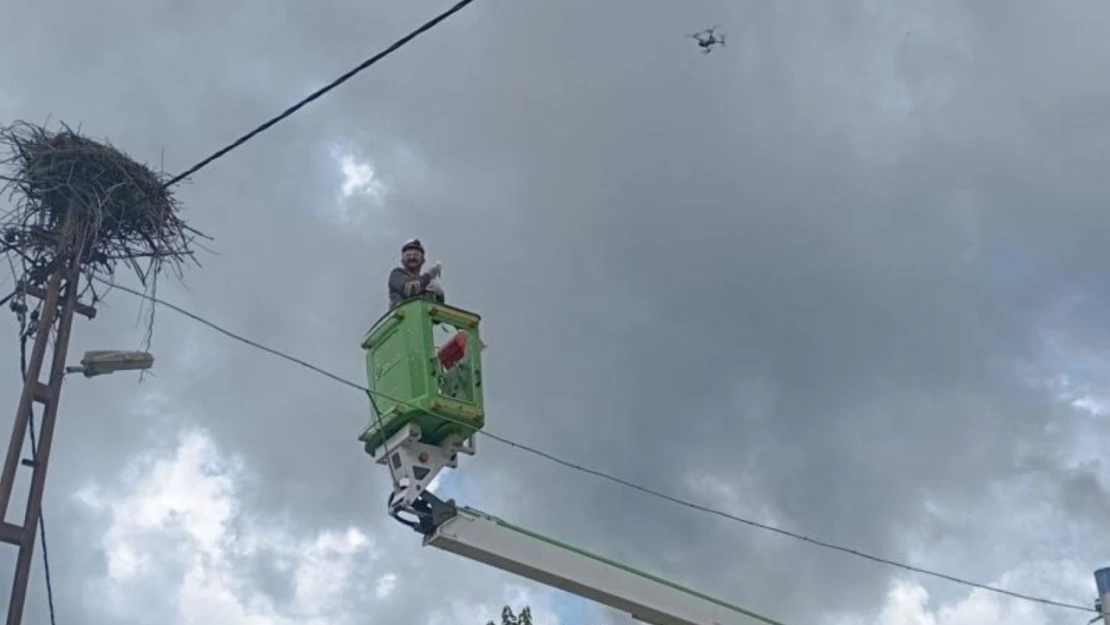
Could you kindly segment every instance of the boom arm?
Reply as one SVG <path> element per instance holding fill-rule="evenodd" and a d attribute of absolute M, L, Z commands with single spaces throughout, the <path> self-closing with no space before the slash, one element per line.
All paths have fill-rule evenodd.
<path fill-rule="evenodd" d="M 457 308 L 416 299 L 401 304 L 377 322 L 361 345 L 367 352 L 367 370 L 375 422 L 360 436 L 368 453 L 388 468 L 393 485 L 387 505 L 389 515 L 424 535 L 424 543 L 624 611 L 641 622 L 657 625 L 781 625 L 773 620 L 528 531 L 482 513 L 441 500 L 428 490 L 441 470 L 458 467 L 459 455 L 475 454 L 474 436 L 485 424 L 480 355 L 482 343 L 478 333 L 479 316 Z M 459 331 L 444 347 L 435 348 L 434 325 L 446 323 Z"/>
<path fill-rule="evenodd" d="M 431 507 L 439 510 L 437 527 L 426 527 L 425 546 L 432 546 L 592 600 L 630 614 L 635 620 L 656 625 L 782 625 L 776 621 L 603 558 L 539 535 L 478 511 L 466 508 L 455 509 L 453 503 L 436 500 Z"/>
<path fill-rule="evenodd" d="M 391 516 L 425 536 L 424 544 L 471 559 L 626 612 L 639 621 L 656 625 L 782 625 L 773 620 L 620 564 L 531 532 L 476 510 L 456 507 L 453 501 L 443 501 L 426 488 L 442 469 L 457 466 L 457 453 L 474 453 L 473 445 L 461 445 L 455 437 L 449 437 L 436 446 L 420 442 L 421 428 L 408 424 L 376 450 L 379 462 L 389 467 L 395 484 L 388 505 Z"/>

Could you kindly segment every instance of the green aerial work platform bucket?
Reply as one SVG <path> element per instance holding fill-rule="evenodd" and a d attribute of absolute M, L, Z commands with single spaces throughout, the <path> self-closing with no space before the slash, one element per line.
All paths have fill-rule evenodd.
<path fill-rule="evenodd" d="M 389 438 L 410 423 L 420 427 L 422 442 L 437 446 L 453 434 L 464 440 L 484 427 L 484 406 L 482 393 L 480 323 L 480 315 L 450 306 L 422 299 L 413 299 L 399 305 L 378 321 L 365 337 L 362 346 L 366 353 L 366 364 L 373 412 L 370 425 L 359 437 L 371 454 Z"/>

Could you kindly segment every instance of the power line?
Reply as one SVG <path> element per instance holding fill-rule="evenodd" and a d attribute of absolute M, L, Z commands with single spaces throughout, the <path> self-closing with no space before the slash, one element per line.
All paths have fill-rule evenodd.
<path fill-rule="evenodd" d="M 1087 612 L 1098 612 L 1090 607 L 1015 592 L 862 552 L 745 518 L 676 497 L 582 465 L 577 464 L 531 446 L 482 430 L 479 434 L 568 468 L 591 475 L 678 505 L 788 537 L 817 546 L 909 571 L 1015 598 L 1051 606 Z M 454 6 L 433 18 L 380 52 L 234 141 L 167 181 L 165 187 L 174 186 L 287 118 L 397 50 L 467 6 L 475 0 L 460 0 Z M 237 341 L 297 364 L 340 383 L 368 394 L 404 404 L 409 402 L 383 394 L 329 372 L 310 363 L 227 330 L 191 312 L 153 296 L 118 285 L 110 286 L 169 308 Z M 40 512 L 40 526 L 51 624 L 55 619 L 44 522 Z M 431 411 L 425 412 L 447 421 L 459 423 L 453 418 Z M 31 438 L 33 448 L 35 435 L 32 421 Z"/>
<path fill-rule="evenodd" d="M 684 507 L 777 534 L 799 541 L 859 558 L 1001 595 L 1050 606 L 1098 614 L 1098 610 L 1085 606 L 1016 592 L 886 558 L 821 540 L 795 532 L 749 519 L 674 496 L 583 465 L 577 464 L 542 450 L 480 429 L 478 434 L 557 464 Z M 407 401 L 387 395 L 341 377 L 284 352 L 264 345 L 228 330 L 190 311 L 151 295 L 119 285 L 113 287 L 156 304 L 169 308 L 237 341 L 302 366 L 340 383 L 363 392 L 368 395 L 407 405 L 414 405 Z M 429 415 L 467 427 L 473 427 L 449 416 L 426 410 Z"/>
<path fill-rule="evenodd" d="M 173 186 L 257 136 L 292 115 L 305 106 L 329 92 L 364 70 L 391 54 L 473 2 L 473 0 L 461 0 L 450 8 L 395 42 L 387 48 L 342 75 L 336 79 L 257 127 L 166 182 L 165 187 Z"/>

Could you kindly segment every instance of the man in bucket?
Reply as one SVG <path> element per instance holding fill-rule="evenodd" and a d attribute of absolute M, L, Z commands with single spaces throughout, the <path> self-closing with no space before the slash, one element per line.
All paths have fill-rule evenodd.
<path fill-rule="evenodd" d="M 426 272 L 420 273 L 425 261 L 425 251 L 419 239 L 411 239 L 402 246 L 401 266 L 394 268 L 389 275 L 388 285 L 390 306 L 393 307 L 409 299 L 420 297 L 441 303 L 445 302 L 444 292 L 437 279 L 441 273 L 441 265 L 437 262 Z"/>

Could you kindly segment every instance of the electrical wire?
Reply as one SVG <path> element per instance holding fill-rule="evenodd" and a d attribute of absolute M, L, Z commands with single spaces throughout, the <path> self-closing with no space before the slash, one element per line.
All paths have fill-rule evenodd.
<path fill-rule="evenodd" d="M 1088 612 L 1098 612 L 1090 607 L 1018 593 L 884 558 L 819 540 L 675 497 L 603 472 L 570 462 L 542 450 L 481 430 L 479 434 L 558 464 L 688 508 L 775 533 L 817 546 L 913 572 L 922 574 L 995 593 L 1046 605 Z M 234 141 L 167 181 L 165 187 L 174 186 L 297 112 L 301 109 L 386 57 L 470 4 L 474 0 L 462 0 L 400 39 L 387 48 Z M 340 383 L 366 393 L 373 403 L 375 396 L 408 405 L 406 401 L 386 395 L 345 379 L 300 359 L 233 333 L 191 312 L 153 296 L 118 285 L 111 286 L 169 308 L 237 341 L 297 364 Z M 44 521 L 41 512 L 39 518 L 51 625 L 55 620 Z M 432 411 L 426 411 L 432 416 L 469 427 L 470 425 Z M 35 431 L 31 420 L 32 460 L 35 455 Z"/>
<path fill-rule="evenodd" d="M 386 441 L 384 424 L 382 418 L 382 414 L 377 404 L 375 395 L 368 391 L 366 394 L 375 417 L 379 433 L 383 436 L 382 440 L 383 446 Z M 386 461 L 385 463 L 389 470 L 392 485 L 396 488 L 400 486 L 400 481 L 397 475 L 397 472 L 392 462 Z"/>
<path fill-rule="evenodd" d="M 295 113 L 300 109 L 309 104 L 394 52 L 472 3 L 474 0 L 460 0 L 455 5 L 423 24 L 382 51 L 353 68 L 336 79 L 257 127 L 166 182 L 165 187 L 173 186 L 257 136 Z"/>
<path fill-rule="evenodd" d="M 514 441 L 483 429 L 478 434 L 570 469 L 593 476 L 665 501 L 751 527 L 770 532 L 812 545 L 911 572 L 1026 601 L 1054 607 L 1099 614 L 1098 610 L 1091 607 L 1012 591 L 941 572 L 912 565 L 821 540 L 802 534 L 749 519 L 674 496 L 589 467 L 578 464 L 532 446 Z M 167 308 L 196 321 L 232 339 L 299 365 L 368 395 L 415 407 L 412 403 L 374 390 L 336 375 L 308 362 L 235 333 L 179 306 L 142 292 L 119 285 L 113 287 Z M 452 417 L 421 408 L 429 415 L 473 429 L 473 426 Z"/>

